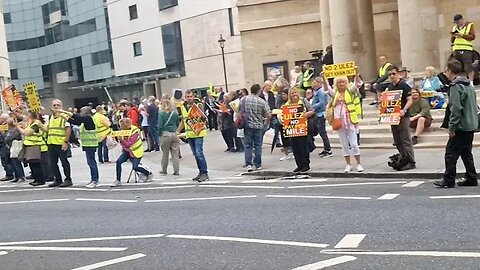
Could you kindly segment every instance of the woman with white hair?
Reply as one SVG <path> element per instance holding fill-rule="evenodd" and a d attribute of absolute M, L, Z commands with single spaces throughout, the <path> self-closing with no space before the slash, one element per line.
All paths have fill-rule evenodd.
<path fill-rule="evenodd" d="M 437 74 L 436 69 L 432 66 L 428 66 L 425 70 L 425 74 L 426 76 L 422 79 L 420 88 L 424 91 L 438 91 L 442 88 L 442 84 L 438 77 L 436 76 Z"/>
<path fill-rule="evenodd" d="M 340 142 L 342 146 L 343 155 L 346 162 L 345 173 L 349 173 L 352 168 L 350 158 L 353 154 L 357 163 L 357 171 L 362 173 L 364 169 L 361 164 L 360 155 L 360 149 L 358 144 L 357 135 L 359 121 L 362 111 L 359 91 L 357 87 L 363 83 L 359 76 L 358 67 L 355 78 L 355 84 L 349 87 L 349 81 L 347 77 L 338 77 L 334 79 L 334 93 L 331 105 L 334 109 L 334 118 L 332 123 L 332 127 L 337 130 Z M 324 77 L 324 85 L 325 89 L 329 89 L 328 80 Z"/>

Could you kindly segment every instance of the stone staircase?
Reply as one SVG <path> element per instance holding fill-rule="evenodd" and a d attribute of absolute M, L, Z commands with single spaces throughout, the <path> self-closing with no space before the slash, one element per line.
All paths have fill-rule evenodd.
<path fill-rule="evenodd" d="M 360 120 L 360 138 L 361 148 L 366 149 L 394 149 L 393 142 L 393 138 L 391 134 L 390 125 L 378 124 L 378 108 L 375 106 L 367 105 L 373 101 L 373 95 L 367 96 L 363 102 L 363 108 L 364 112 L 363 119 Z M 444 108 L 437 110 L 431 110 L 433 121 L 431 127 L 426 130 L 421 136 L 418 143 L 414 148 L 444 148 L 448 140 L 448 135 L 446 130 L 440 128 L 445 112 Z M 341 148 L 337 132 L 333 131 L 329 125 L 327 125 L 327 130 L 332 148 Z M 323 147 L 322 139 L 318 136 L 315 138 L 315 142 L 319 147 Z M 474 141 L 474 146 L 480 146 L 480 135 L 476 135 Z M 477 97 L 477 101 L 480 105 L 480 88 L 476 88 Z M 413 137 L 414 131 L 412 128 L 411 133 Z"/>

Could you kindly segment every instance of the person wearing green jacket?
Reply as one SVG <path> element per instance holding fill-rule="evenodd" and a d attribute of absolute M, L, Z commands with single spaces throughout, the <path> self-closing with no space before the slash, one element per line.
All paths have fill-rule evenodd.
<path fill-rule="evenodd" d="M 460 75 L 462 71 L 462 65 L 458 60 L 453 60 L 448 62 L 445 74 L 451 82 L 449 97 L 449 102 L 442 127 L 448 128 L 449 138 L 446 148 L 445 155 L 445 171 L 442 179 L 433 183 L 440 188 L 451 188 L 455 187 L 456 165 L 458 158 L 461 157 L 466 170 L 466 175 L 465 180 L 457 183 L 460 186 L 478 186 L 477 176 L 472 151 L 472 145 L 474 136 L 474 132 L 478 129 L 478 109 L 475 89 L 471 85 L 469 79 Z"/>

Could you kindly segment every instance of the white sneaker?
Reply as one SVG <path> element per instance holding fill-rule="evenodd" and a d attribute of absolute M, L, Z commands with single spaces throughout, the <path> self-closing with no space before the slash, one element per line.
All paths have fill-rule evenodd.
<path fill-rule="evenodd" d="M 252 172 L 254 170 L 252 165 L 248 165 L 247 168 L 246 166 L 247 172 Z"/>
<path fill-rule="evenodd" d="M 112 187 L 117 187 L 122 185 L 120 181 L 117 180 L 113 182 L 111 186 Z"/>
<path fill-rule="evenodd" d="M 364 170 L 364 169 L 361 164 L 357 164 L 357 172 L 363 172 Z"/>
<path fill-rule="evenodd" d="M 351 171 L 351 165 L 346 165 L 344 172 L 346 173 L 350 173 Z"/>
<path fill-rule="evenodd" d="M 149 175 L 148 175 L 146 180 L 144 181 L 147 182 L 152 182 L 153 177 L 153 173 L 151 171 Z"/>
<path fill-rule="evenodd" d="M 280 158 L 280 161 L 284 161 L 288 159 L 288 156 L 284 156 Z"/>
<path fill-rule="evenodd" d="M 98 185 L 98 183 L 96 182 L 91 182 L 84 187 L 88 188 L 92 188 L 92 189 L 97 187 Z"/>

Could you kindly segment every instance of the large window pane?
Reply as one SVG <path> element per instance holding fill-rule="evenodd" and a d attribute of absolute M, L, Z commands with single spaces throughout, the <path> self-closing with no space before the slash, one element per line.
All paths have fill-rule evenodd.
<path fill-rule="evenodd" d="M 133 43 L 134 56 L 136 57 L 137 56 L 141 56 L 142 54 L 141 42 L 137 42 Z"/>
<path fill-rule="evenodd" d="M 178 1 L 176 0 L 159 0 L 159 9 L 162 10 L 170 8 L 178 5 Z"/>
<path fill-rule="evenodd" d="M 165 61 L 168 71 L 184 72 L 184 61 L 182 39 L 181 30 L 180 26 L 180 22 L 176 22 L 169 24 L 161 26 L 162 32 L 162 36 L 164 49 Z"/>
<path fill-rule="evenodd" d="M 138 18 L 137 7 L 137 5 L 131 5 L 133 6 L 129 6 L 129 10 L 130 20 L 133 20 Z"/>

